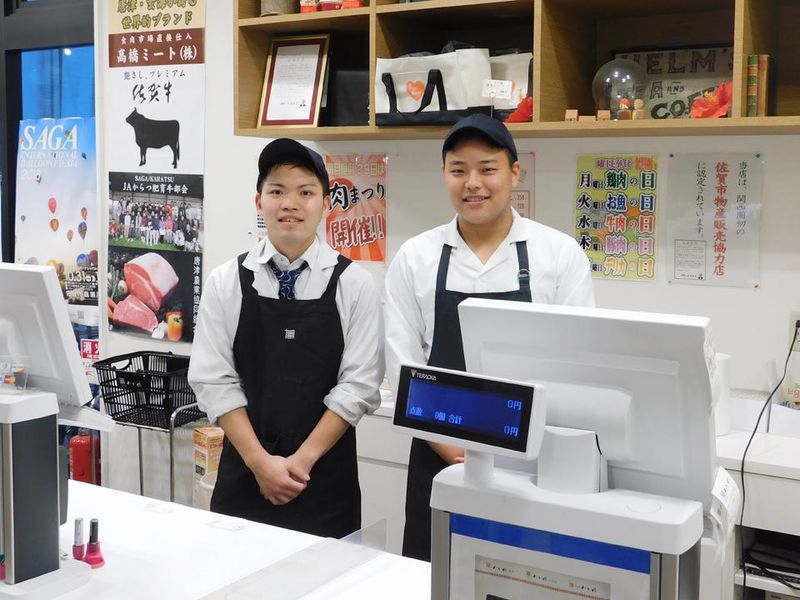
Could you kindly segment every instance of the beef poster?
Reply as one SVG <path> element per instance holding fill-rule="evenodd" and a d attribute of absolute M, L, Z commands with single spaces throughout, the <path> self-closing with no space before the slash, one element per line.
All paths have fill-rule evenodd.
<path fill-rule="evenodd" d="M 205 61 L 205 1 L 171 3 L 168 11 L 159 2 L 109 2 L 107 111 L 105 120 L 107 163 L 109 170 L 107 316 L 110 330 L 170 341 L 192 342 L 201 289 L 203 237 L 203 193 Z"/>
<path fill-rule="evenodd" d="M 160 175 L 111 172 L 109 176 L 109 251 L 107 281 L 107 305 L 110 330 L 126 332 L 169 341 L 192 341 L 200 295 L 201 255 L 203 244 L 203 216 L 202 211 L 203 177 L 195 175 Z"/>

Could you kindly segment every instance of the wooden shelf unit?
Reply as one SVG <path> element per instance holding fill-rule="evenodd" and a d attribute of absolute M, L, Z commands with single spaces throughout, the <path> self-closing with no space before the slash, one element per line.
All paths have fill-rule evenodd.
<path fill-rule="evenodd" d="M 446 41 L 457 40 L 492 48 L 534 49 L 534 122 L 513 125 L 512 129 L 518 137 L 577 137 L 800 134 L 800 70 L 795 67 L 795 57 L 800 55 L 800 3 L 796 0 L 575 0 L 426 0 L 404 3 L 393 0 L 370 0 L 364 8 L 262 17 L 258 17 L 258 0 L 236 0 L 234 20 L 234 126 L 236 135 L 268 137 L 290 136 L 312 140 L 400 139 L 441 139 L 446 127 L 379 127 L 375 126 L 374 89 L 376 58 L 394 57 L 413 51 L 439 52 Z M 598 67 L 612 58 L 612 52 L 637 48 L 708 46 L 733 46 L 734 99 L 730 119 L 682 119 L 569 123 L 563 121 L 565 108 L 578 108 L 582 114 L 594 114 L 591 81 Z M 256 123 L 268 50 L 274 36 L 331 32 L 334 55 L 348 67 L 369 71 L 369 122 L 361 125 L 257 128 Z M 769 54 L 775 58 L 775 117 L 744 118 L 746 87 L 746 56 L 759 53 Z"/>

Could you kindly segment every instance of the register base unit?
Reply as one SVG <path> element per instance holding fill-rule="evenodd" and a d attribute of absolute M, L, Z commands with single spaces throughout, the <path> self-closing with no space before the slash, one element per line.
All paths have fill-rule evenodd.
<path fill-rule="evenodd" d="M 700 542 L 703 531 L 703 505 L 698 502 L 617 489 L 597 493 L 567 494 L 541 489 L 534 484 L 530 473 L 495 468 L 490 483 L 478 486 L 472 484 L 462 464 L 444 469 L 434 480 L 432 496 L 432 599 L 529 600 L 695 600 L 699 599 Z"/>

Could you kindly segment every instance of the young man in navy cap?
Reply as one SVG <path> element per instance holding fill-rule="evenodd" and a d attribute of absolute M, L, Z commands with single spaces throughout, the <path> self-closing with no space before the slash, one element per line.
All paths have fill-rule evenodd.
<path fill-rule="evenodd" d="M 211 506 L 214 511 L 328 537 L 343 537 L 360 527 L 360 491 L 358 482 L 354 426 L 364 414 L 373 412 L 379 404 L 378 387 L 384 374 L 379 299 L 372 277 L 362 268 L 341 256 L 317 236 L 318 226 L 330 209 L 329 180 L 322 156 L 293 140 L 280 138 L 265 146 L 259 158 L 255 203 L 266 224 L 267 236 L 248 252 L 214 269 L 204 286 L 188 377 L 202 409 L 225 430 L 225 440 Z"/>
<path fill-rule="evenodd" d="M 387 372 L 395 390 L 401 364 L 423 364 L 465 371 L 465 364 L 457 307 L 465 298 L 474 297 L 529 302 L 593 306 L 594 299 L 588 259 L 573 238 L 561 232 L 520 216 L 511 206 L 511 191 L 519 179 L 520 167 L 513 137 L 502 123 L 485 115 L 477 114 L 464 118 L 451 128 L 444 141 L 442 152 L 445 187 L 456 215 L 452 221 L 414 237 L 401 246 L 387 272 L 385 313 Z M 430 498 L 433 477 L 446 466 L 463 460 L 463 450 L 455 447 L 413 439 L 409 463 L 403 555 L 430 561 L 431 525 Z"/>

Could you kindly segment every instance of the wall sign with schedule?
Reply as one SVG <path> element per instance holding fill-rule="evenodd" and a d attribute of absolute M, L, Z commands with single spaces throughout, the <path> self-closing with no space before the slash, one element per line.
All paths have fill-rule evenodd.
<path fill-rule="evenodd" d="M 590 260 L 594 278 L 649 281 L 654 279 L 656 271 L 656 216 L 658 185 L 658 165 L 656 157 L 651 155 L 582 155 L 577 161 L 575 203 L 576 211 L 576 239 Z"/>

